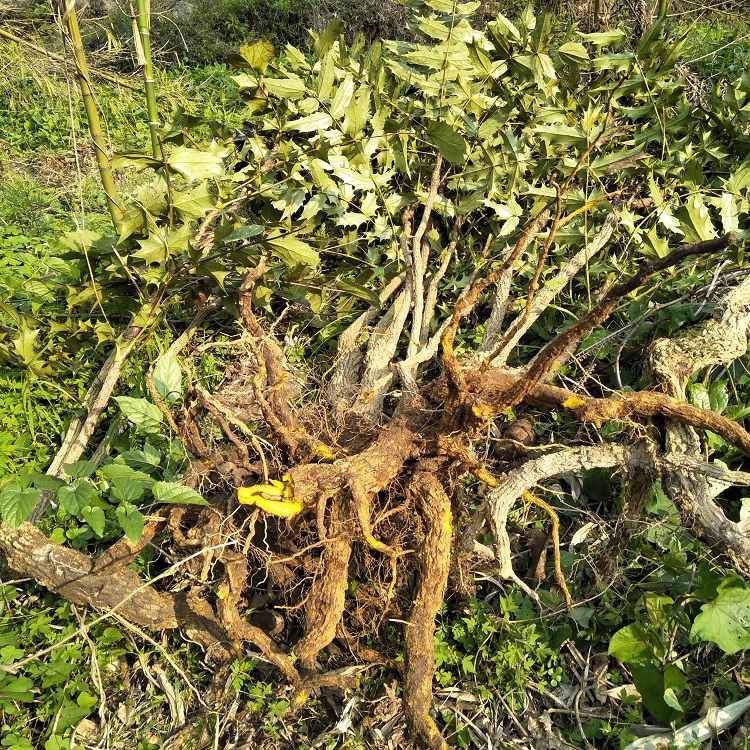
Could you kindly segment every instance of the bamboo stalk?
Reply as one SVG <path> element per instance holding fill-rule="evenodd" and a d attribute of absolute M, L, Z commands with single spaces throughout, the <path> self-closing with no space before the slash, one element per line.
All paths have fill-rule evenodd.
<path fill-rule="evenodd" d="M 144 74 L 144 84 L 152 148 L 152 155 L 157 159 L 163 159 L 163 154 L 158 134 L 160 124 L 158 120 L 155 85 L 150 45 L 150 7 L 147 7 L 147 0 L 135 0 L 136 6 L 136 22 L 143 55 L 143 60 L 139 60 Z"/>
<path fill-rule="evenodd" d="M 94 144 L 97 163 L 103 188 L 105 193 L 111 218 L 116 230 L 119 231 L 123 215 L 117 200 L 117 194 L 101 128 L 99 116 L 93 92 L 82 40 L 75 10 L 75 0 L 71 0 L 67 5 L 65 13 L 68 32 L 73 48 L 76 70 L 86 112 L 90 134 Z"/>

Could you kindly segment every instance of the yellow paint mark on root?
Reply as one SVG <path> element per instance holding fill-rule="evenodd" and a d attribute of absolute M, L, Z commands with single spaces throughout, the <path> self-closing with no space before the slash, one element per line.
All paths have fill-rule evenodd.
<path fill-rule="evenodd" d="M 572 395 L 565 400 L 562 405 L 566 409 L 574 410 L 586 404 L 586 400 L 581 397 L 576 395 Z"/>
<path fill-rule="evenodd" d="M 282 517 L 291 517 L 305 509 L 305 504 L 295 499 L 292 481 L 290 475 L 285 475 L 282 481 L 272 479 L 270 484 L 239 488 L 237 492 L 240 504 L 254 505 L 270 514 Z"/>
<path fill-rule="evenodd" d="M 491 473 L 481 467 L 473 471 L 474 474 L 478 479 L 486 484 L 490 487 L 494 488 L 498 486 L 499 482 Z"/>
<path fill-rule="evenodd" d="M 448 535 L 452 535 L 452 521 L 450 508 L 446 508 L 445 510 L 444 527 Z"/>

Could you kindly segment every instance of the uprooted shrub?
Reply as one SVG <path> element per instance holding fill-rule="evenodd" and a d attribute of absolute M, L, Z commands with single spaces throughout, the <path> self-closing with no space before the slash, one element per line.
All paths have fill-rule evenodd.
<path fill-rule="evenodd" d="M 629 500 L 610 552 L 622 545 L 657 474 L 689 526 L 727 556 L 741 573 L 750 573 L 750 550 L 741 525 L 728 519 L 709 491 L 708 476 L 730 482 L 739 475 L 703 459 L 698 431 L 709 430 L 740 456 L 750 454 L 750 436 L 737 422 L 685 401 L 684 388 L 693 371 L 743 356 L 746 348 L 748 281 L 726 292 L 707 317 L 673 336 L 654 336 L 649 348 L 629 323 L 649 317 L 645 293 L 682 274 L 706 280 L 720 261 L 741 261 L 750 172 L 747 166 L 748 77 L 699 106 L 690 101 L 674 68 L 680 48 L 665 38 L 663 21 L 651 27 L 633 52 L 622 48 L 625 32 L 576 33 L 552 49 L 549 18 L 526 13 L 518 27 L 500 15 L 481 30 L 470 25 L 477 3 L 414 2 L 416 41 L 345 45 L 335 24 L 316 38 L 314 60 L 288 46 L 281 61 L 264 41 L 243 47 L 236 84 L 247 102 L 247 120 L 236 159 L 228 145 L 200 140 L 200 123 L 182 114 L 160 131 L 165 160 L 129 153 L 117 161 L 155 174 L 128 203 L 116 236 L 79 232 L 66 239 L 70 272 L 94 263 L 97 302 L 123 325 L 112 356 L 90 396 L 96 413 L 123 360 L 157 326 L 166 301 L 191 290 L 198 318 L 146 374 L 147 392 L 117 397 L 143 445 L 107 459 L 107 449 L 78 462 L 94 427 L 89 416 L 79 418 L 48 476 L 23 479 L 2 493 L 0 542 L 12 567 L 66 597 L 156 628 L 180 628 L 220 664 L 236 655 L 236 642 L 251 642 L 295 688 L 294 709 L 318 686 L 350 684 L 353 674 L 324 651 L 337 638 L 356 659 L 398 667 L 392 654 L 372 650 L 384 620 L 405 621 L 402 675 L 406 715 L 414 735 L 432 749 L 446 746 L 431 711 L 434 619 L 452 574 L 466 582 L 479 569 L 513 580 L 535 599 L 538 594 L 513 571 L 506 523 L 509 510 L 520 497 L 549 513 L 556 552 L 560 521 L 542 486 L 552 477 L 598 467 L 620 468 Z M 26 518 L 38 519 L 52 492 L 58 491 L 57 517 L 75 517 L 101 538 L 122 528 L 127 534 L 95 559 L 46 539 Z M 191 587 L 171 591 L 163 574 L 151 586 L 127 565 L 160 532 L 183 554 Z M 554 414 L 572 445 L 549 444 L 519 414 Z M 201 362 L 214 349 L 229 353 L 222 382 L 207 388 Z M 575 606 L 555 554 L 555 584 L 545 598 L 562 608 Z M 229 338 L 210 321 L 220 303 L 236 314 L 241 330 Z M 264 618 L 246 619 L 250 587 L 263 590 Z M 609 443 L 597 429 L 614 422 L 623 426 Z M 293 339 L 300 325 L 315 333 Z M 479 542 L 491 532 L 493 549 Z"/>

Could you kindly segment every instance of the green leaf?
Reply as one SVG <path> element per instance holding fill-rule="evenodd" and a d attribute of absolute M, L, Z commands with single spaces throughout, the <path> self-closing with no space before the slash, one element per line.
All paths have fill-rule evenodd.
<path fill-rule="evenodd" d="M 144 492 L 144 487 L 142 482 L 132 477 L 115 477 L 111 480 L 110 487 L 110 495 L 117 500 L 123 502 L 132 502 L 141 498 Z"/>
<path fill-rule="evenodd" d="M 163 415 L 155 405 L 143 398 L 138 398 L 123 396 L 113 397 L 123 413 L 127 418 L 139 431 L 148 432 L 158 432 L 163 420 Z"/>
<path fill-rule="evenodd" d="M 57 497 L 60 507 L 71 516 L 80 517 L 83 508 L 90 505 L 98 495 L 97 489 L 84 479 L 77 479 L 72 483 L 60 488 L 57 493 Z"/>
<path fill-rule="evenodd" d="M 319 253 L 310 245 L 302 241 L 291 235 L 268 239 L 260 243 L 265 247 L 273 254 L 281 258 L 285 263 L 291 267 L 295 267 L 301 265 L 313 268 L 317 267 L 320 261 Z"/>
<path fill-rule="evenodd" d="M 649 644 L 645 641 L 643 632 L 639 626 L 634 624 L 618 630 L 612 637 L 609 644 L 608 653 L 618 659 L 622 662 L 628 664 L 641 663 L 653 658 L 653 650 Z"/>
<path fill-rule="evenodd" d="M 170 349 L 158 359 L 153 371 L 153 379 L 157 392 L 162 399 L 168 401 L 179 401 L 182 394 L 182 373 L 179 362 L 174 352 Z"/>
<path fill-rule="evenodd" d="M 267 78 L 263 80 L 263 85 L 270 94 L 281 99 L 287 99 L 293 101 L 297 100 L 307 95 L 307 86 L 303 80 L 295 76 L 290 76 L 285 78 L 275 79 Z"/>
<path fill-rule="evenodd" d="M 703 196 L 695 192 L 689 197 L 685 206 L 680 210 L 679 214 L 681 222 L 681 227 L 685 235 L 686 242 L 696 242 L 704 240 L 712 239 L 718 235 L 710 217 L 708 208 L 704 204 Z"/>
<path fill-rule="evenodd" d="M 427 140 L 438 148 L 443 158 L 447 161 L 456 164 L 463 164 L 466 158 L 467 148 L 467 143 L 463 136 L 457 132 L 447 123 L 435 120 L 431 120 L 428 125 L 427 130 Z"/>
<path fill-rule="evenodd" d="M 140 482 L 153 482 L 153 480 L 149 475 L 135 469 L 128 465 L 121 463 L 110 463 L 104 465 L 98 469 L 97 474 L 102 478 L 108 481 L 120 478 L 134 479 Z M 160 463 L 157 459 L 156 466 Z M 153 468 L 154 464 L 148 464 Z"/>
<path fill-rule="evenodd" d="M 677 711 L 666 702 L 665 697 L 665 675 L 657 664 L 649 663 L 630 666 L 630 670 L 633 677 L 633 681 L 642 699 L 644 706 L 652 716 L 662 723 L 667 724 L 679 717 L 682 712 L 681 708 Z"/>
<path fill-rule="evenodd" d="M 333 124 L 333 120 L 330 114 L 324 111 L 320 111 L 304 117 L 293 120 L 284 124 L 283 131 L 311 132 L 330 129 Z"/>
<path fill-rule="evenodd" d="M 587 51 L 583 44 L 575 42 L 568 42 L 558 47 L 558 53 L 565 62 L 577 65 L 590 59 Z"/>
<path fill-rule="evenodd" d="M 0 494 L 0 517 L 4 523 L 14 530 L 18 529 L 32 511 L 39 499 L 39 491 L 33 488 L 24 488 L 18 484 L 14 483 L 5 487 Z"/>
<path fill-rule="evenodd" d="M 688 385 L 688 394 L 690 403 L 694 406 L 705 409 L 710 410 L 711 406 L 710 398 L 708 390 L 702 383 L 696 383 Z"/>
<path fill-rule="evenodd" d="M 327 53 L 338 39 L 343 31 L 345 23 L 340 19 L 336 19 L 329 23 L 319 36 L 314 36 L 314 50 L 317 57 L 321 57 Z"/>
<path fill-rule="evenodd" d="M 163 453 L 159 450 L 147 444 L 145 444 L 143 450 L 132 450 L 123 452 L 119 457 L 122 460 L 132 469 L 139 471 L 142 469 L 148 471 L 152 471 L 158 468 L 163 458 Z"/>
<path fill-rule="evenodd" d="M 629 34 L 619 29 L 613 29 L 605 32 L 587 33 L 578 32 L 580 37 L 585 41 L 597 47 L 614 45 L 618 45 L 627 40 Z"/>
<path fill-rule="evenodd" d="M 95 506 L 85 506 L 81 512 L 84 519 L 98 537 L 102 537 L 105 525 L 105 516 L 102 508 Z"/>
<path fill-rule="evenodd" d="M 92 475 L 96 469 L 96 465 L 91 461 L 86 460 L 68 464 L 63 464 L 63 468 L 67 476 L 72 479 L 86 478 Z"/>
<path fill-rule="evenodd" d="M 209 187 L 207 182 L 203 182 L 193 188 L 183 191 L 172 191 L 172 205 L 180 214 L 184 221 L 188 221 L 202 218 L 207 212 L 213 209 L 214 205 L 214 201 L 209 191 Z"/>
<path fill-rule="evenodd" d="M 190 181 L 220 176 L 223 171 L 223 157 L 227 154 L 215 146 L 206 151 L 201 151 L 193 147 L 178 146 L 174 148 L 168 159 L 168 166 L 181 174 Z"/>
<path fill-rule="evenodd" d="M 134 505 L 126 502 L 119 505 L 116 510 L 116 515 L 118 522 L 129 539 L 134 543 L 138 542 L 143 531 L 144 525 L 144 518 Z"/>
<path fill-rule="evenodd" d="M 34 686 L 34 681 L 26 677 L 13 677 L 9 676 L 0 680 L 0 701 L 11 701 L 32 702 L 35 694 L 31 691 Z"/>
<path fill-rule="evenodd" d="M 182 484 L 173 482 L 156 482 L 153 486 L 152 490 L 155 500 L 161 503 L 180 504 L 188 504 L 208 506 L 209 504 L 201 495 L 194 490 Z"/>
<path fill-rule="evenodd" d="M 228 59 L 230 66 L 237 68 L 248 68 L 262 74 L 275 55 L 275 50 L 274 45 L 269 41 L 264 39 L 260 39 L 249 44 L 241 46 L 238 54 L 231 54 Z"/>
<path fill-rule="evenodd" d="M 64 480 L 57 477 L 39 472 L 32 472 L 32 473 L 21 475 L 22 480 L 29 483 L 39 490 L 50 490 L 55 491 L 61 486 L 65 484 Z"/>
<path fill-rule="evenodd" d="M 719 593 L 717 599 L 701 606 L 701 613 L 695 618 L 691 631 L 691 636 L 714 642 L 726 653 L 733 654 L 740 650 L 750 648 L 750 592 L 739 579 L 732 578 L 719 584 Z"/>
<path fill-rule="evenodd" d="M 336 287 L 340 290 L 350 295 L 367 301 L 371 306 L 380 307 L 381 303 L 378 294 L 372 290 L 354 283 L 345 281 L 340 279 L 336 281 Z"/>
<path fill-rule="evenodd" d="M 711 410 L 719 414 L 722 414 L 726 408 L 729 402 L 729 396 L 726 381 L 720 381 L 711 384 L 708 391 L 709 402 Z"/>

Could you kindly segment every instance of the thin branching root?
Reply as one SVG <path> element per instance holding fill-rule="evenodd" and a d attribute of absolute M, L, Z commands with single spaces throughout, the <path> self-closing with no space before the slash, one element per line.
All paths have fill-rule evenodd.
<path fill-rule="evenodd" d="M 658 475 L 690 525 L 728 556 L 739 570 L 750 574 L 750 546 L 741 526 L 728 520 L 707 492 L 708 477 L 745 484 L 748 477 L 702 461 L 697 430 L 709 430 L 750 456 L 750 435 L 736 423 L 684 401 L 684 381 L 696 369 L 735 358 L 746 351 L 750 281 L 745 281 L 716 306 L 714 318 L 682 339 L 655 341 L 647 356 L 656 390 L 593 397 L 549 384 L 549 374 L 589 331 L 604 322 L 624 296 L 684 259 L 722 251 L 732 236 L 681 247 L 609 288 L 577 322 L 552 339 L 524 369 L 506 368 L 508 353 L 574 274 L 608 243 L 619 203 L 588 247 L 561 269 L 559 279 L 535 295 L 533 284 L 522 313 L 501 332 L 509 282 L 516 260 L 543 232 L 545 249 L 569 218 L 557 198 L 537 214 L 494 272 L 469 282 L 444 325 L 431 329 L 438 284 L 461 243 L 462 222 L 433 216 L 442 171 L 439 159 L 422 205 L 405 208 L 399 229 L 405 268 L 379 295 L 387 310 L 367 309 L 341 337 L 338 353 L 319 403 L 305 398 L 304 373 L 297 372 L 251 306 L 251 294 L 264 269 L 263 260 L 247 275 L 238 295 L 244 331 L 232 342 L 182 342 L 182 363 L 189 391 L 181 413 L 161 402 L 151 380 L 153 399 L 194 459 L 184 481 L 211 499 L 211 508 L 173 508 L 150 517 L 140 542 L 121 541 L 94 560 L 53 543 L 28 523 L 15 532 L 0 524 L 0 542 L 10 566 L 72 601 L 115 614 L 140 627 L 182 630 L 221 665 L 251 649 L 291 687 L 290 710 L 299 709 L 313 692 L 352 687 L 358 672 L 375 664 L 395 666 L 402 638 L 393 638 L 393 623 L 402 629 L 405 657 L 402 663 L 403 710 L 414 737 L 431 750 L 448 747 L 433 705 L 435 617 L 446 598 L 452 571 L 465 587 L 475 571 L 514 581 L 539 602 L 535 589 L 514 570 L 507 526 L 509 512 L 519 502 L 531 503 L 550 522 L 554 584 L 560 612 L 575 605 L 560 564 L 561 519 L 543 485 L 548 479 L 599 467 L 618 469 L 634 500 L 627 523 L 637 517 L 647 485 Z M 499 415 L 520 405 L 537 413 L 565 412 L 588 431 L 613 420 L 630 426 L 629 443 L 584 442 L 566 447 L 538 446 L 531 418 L 500 440 L 497 456 L 477 449 Z M 461 324 L 485 300 L 492 320 L 476 357 L 457 358 L 453 346 Z M 145 581 L 127 564 L 159 533 L 170 539 L 171 563 L 155 580 Z M 227 363 L 225 378 L 212 392 L 196 372 L 202 354 L 221 346 Z M 447 246 L 434 258 L 425 237 L 435 222 L 441 223 Z M 483 529 L 492 535 L 492 548 L 478 541 Z M 442 373 L 435 367 L 442 343 Z"/>

